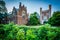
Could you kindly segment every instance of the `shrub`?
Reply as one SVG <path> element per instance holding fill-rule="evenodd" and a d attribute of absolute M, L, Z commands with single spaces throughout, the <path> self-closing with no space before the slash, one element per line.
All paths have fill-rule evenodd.
<path fill-rule="evenodd" d="M 27 30 L 26 36 L 26 40 L 36 40 L 37 38 L 37 37 L 33 30 L 29 29 L 30 30 Z"/>
<path fill-rule="evenodd" d="M 3 28 L 4 28 L 3 24 L 0 24 L 0 39 L 6 38 L 5 37 L 5 32 Z"/>
<path fill-rule="evenodd" d="M 0 24 L 0 40 L 60 40 L 60 28 L 56 27 L 51 27 L 51 25 L 47 24 L 43 25 L 38 28 L 33 28 L 20 26 L 12 24 L 4 24 L 6 25 Z"/>
<path fill-rule="evenodd" d="M 50 40 L 54 40 L 55 36 L 56 38 L 57 33 L 56 32 L 48 31 L 47 34 L 47 38 Z"/>
<path fill-rule="evenodd" d="M 42 40 L 48 40 L 47 37 L 47 31 L 48 31 L 45 27 L 41 27 L 40 29 L 39 27 L 38 33 L 39 39 Z"/>
<path fill-rule="evenodd" d="M 25 33 L 23 29 L 20 29 L 17 33 L 16 37 L 17 39 L 18 40 L 24 40 L 25 38 Z"/>

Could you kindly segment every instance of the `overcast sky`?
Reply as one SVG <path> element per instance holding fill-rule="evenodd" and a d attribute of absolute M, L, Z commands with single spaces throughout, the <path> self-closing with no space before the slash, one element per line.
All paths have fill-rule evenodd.
<path fill-rule="evenodd" d="M 30 13 L 36 12 L 40 13 L 40 8 L 41 6 L 43 10 L 44 10 L 48 9 L 48 5 L 51 4 L 52 6 L 52 12 L 55 11 L 59 11 L 60 9 L 60 0 L 3 0 L 6 2 L 6 6 L 8 10 L 8 12 L 12 11 L 12 8 L 15 6 L 18 10 L 19 6 L 19 2 L 21 2 L 23 6 L 23 3 L 27 8 L 27 12 Z"/>

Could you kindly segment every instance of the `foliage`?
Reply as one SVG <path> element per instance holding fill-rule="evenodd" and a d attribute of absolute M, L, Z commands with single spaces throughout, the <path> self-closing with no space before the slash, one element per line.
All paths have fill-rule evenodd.
<path fill-rule="evenodd" d="M 3 24 L 0 24 L 0 39 L 2 40 L 5 36 L 4 32 L 5 34 L 5 32 L 3 28 L 4 27 Z"/>
<path fill-rule="evenodd" d="M 0 7 L 1 5 L 0 10 L 0 24 L 6 24 L 8 19 L 7 20 L 8 15 L 7 12 L 7 8 L 5 6 L 5 1 L 0 1 Z"/>
<path fill-rule="evenodd" d="M 4 6 L 5 4 L 5 2 L 4 1 L 0 1 L 0 5 Z"/>
<path fill-rule="evenodd" d="M 46 39 L 47 35 L 46 37 L 47 33 L 47 29 L 44 27 L 40 28 L 38 31 L 38 35 L 40 40 L 48 40 Z"/>
<path fill-rule="evenodd" d="M 7 20 L 8 14 L 6 13 L 2 14 L 4 13 L 0 13 L 0 24 L 4 24 L 7 23 L 7 22 L 8 18 Z"/>
<path fill-rule="evenodd" d="M 26 40 L 36 40 L 37 39 L 37 35 L 35 34 L 33 30 L 29 29 L 30 30 L 27 30 L 26 36 Z"/>
<path fill-rule="evenodd" d="M 23 29 L 21 29 L 17 32 L 17 36 L 16 34 L 17 38 L 17 40 L 24 40 L 25 38 L 25 33 Z"/>
<path fill-rule="evenodd" d="M 32 25 L 36 25 L 40 24 L 39 19 L 37 17 L 37 12 L 34 12 L 34 13 L 30 15 L 30 17 L 29 24 Z"/>
<path fill-rule="evenodd" d="M 60 40 L 60 28 L 56 27 L 51 27 L 51 25 L 47 24 L 39 26 L 39 28 L 33 28 L 27 27 L 16 25 L 15 25 L 12 23 L 8 24 L 0 24 L 0 40 Z"/>
<path fill-rule="evenodd" d="M 58 10 L 56 13 L 55 11 L 53 15 L 48 21 L 48 23 L 54 26 L 60 26 L 60 12 Z"/>

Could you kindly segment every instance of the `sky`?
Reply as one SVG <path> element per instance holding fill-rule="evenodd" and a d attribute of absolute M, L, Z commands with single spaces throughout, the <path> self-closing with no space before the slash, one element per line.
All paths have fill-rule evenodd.
<path fill-rule="evenodd" d="M 40 13 L 40 7 L 42 7 L 42 10 L 47 10 L 48 9 L 48 5 L 51 4 L 52 6 L 52 13 L 55 11 L 60 11 L 60 0 L 4 0 L 6 3 L 6 5 L 8 12 L 11 12 L 14 6 L 18 9 L 19 7 L 19 2 L 23 3 L 22 4 L 23 6 L 23 4 L 27 7 L 27 11 L 28 13 L 32 13 L 35 12 Z"/>

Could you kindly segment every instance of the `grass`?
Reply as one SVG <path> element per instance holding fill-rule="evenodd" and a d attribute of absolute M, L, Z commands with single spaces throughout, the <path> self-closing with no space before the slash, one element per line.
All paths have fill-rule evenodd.
<path fill-rule="evenodd" d="M 44 27 L 48 27 L 57 28 L 55 27 L 54 27 L 48 24 L 40 25 L 32 26 L 34 25 L 30 26 L 22 25 L 17 25 L 17 24 L 14 26 L 22 27 L 33 28 L 37 28 Z"/>

